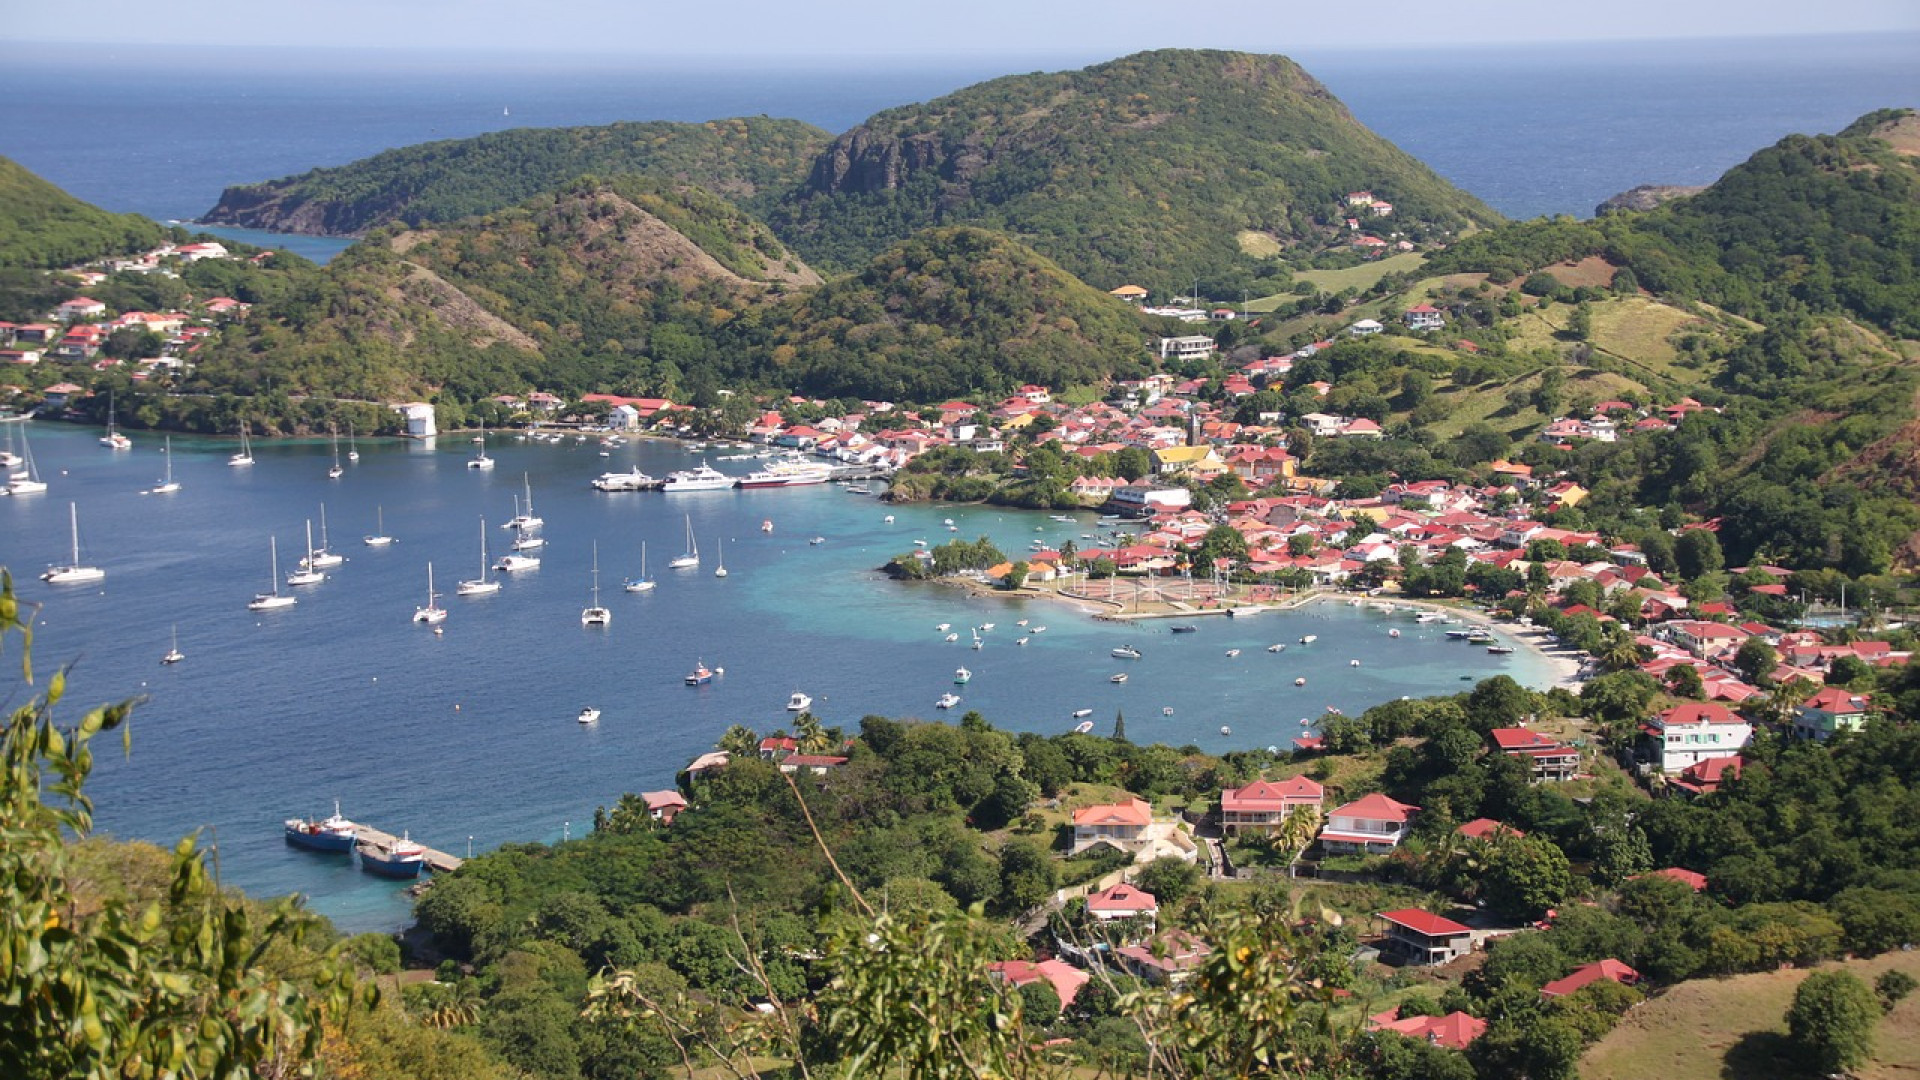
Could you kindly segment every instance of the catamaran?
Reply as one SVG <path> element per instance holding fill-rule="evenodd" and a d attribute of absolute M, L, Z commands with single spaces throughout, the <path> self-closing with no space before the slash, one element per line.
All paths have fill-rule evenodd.
<path fill-rule="evenodd" d="M 12 495 L 22 495 L 42 493 L 48 491 L 48 485 L 39 478 L 28 440 L 27 430 L 24 425 L 20 427 L 21 443 L 21 455 L 9 477 L 6 487 L 7 492 Z"/>
<path fill-rule="evenodd" d="M 346 560 L 344 555 L 331 552 L 325 505 L 323 502 L 320 507 L 321 539 L 320 546 L 312 550 L 301 566 L 307 569 L 330 569 L 343 564 Z"/>
<path fill-rule="evenodd" d="M 290 595 L 283 596 L 277 592 L 280 578 L 277 568 L 277 537 L 270 537 L 270 593 L 257 595 L 248 605 L 248 609 L 257 611 L 270 610 L 294 606 L 297 602 L 296 598 Z"/>
<path fill-rule="evenodd" d="M 474 440 L 476 446 L 475 457 L 467 462 L 467 468 L 475 470 L 491 470 L 495 464 L 494 460 L 485 453 L 485 430 L 483 421 L 481 426 L 480 433 Z"/>
<path fill-rule="evenodd" d="M 241 443 L 241 449 L 229 457 L 228 463 L 230 467 L 241 467 L 250 466 L 255 463 L 251 452 L 248 425 L 243 423 L 240 429 Z"/>
<path fill-rule="evenodd" d="M 488 577 L 489 566 L 488 561 L 484 517 L 480 521 L 480 530 L 481 576 L 477 579 L 460 581 L 457 587 L 456 593 L 463 596 L 486 595 L 499 591 L 501 583 Z"/>
<path fill-rule="evenodd" d="M 173 627 L 171 636 L 172 640 L 170 649 L 161 659 L 162 665 L 170 665 L 182 661 L 187 657 L 178 649 L 177 634 L 177 627 Z"/>
<path fill-rule="evenodd" d="M 163 455 L 165 466 L 163 478 L 152 488 L 148 490 L 146 494 L 169 494 L 177 492 L 180 488 L 180 484 L 174 479 L 171 465 L 170 436 L 166 436 L 163 445 Z"/>
<path fill-rule="evenodd" d="M 290 586 L 300 586 L 317 584 L 325 580 L 326 574 L 315 567 L 315 552 L 312 541 L 312 527 L 310 519 L 306 525 L 307 555 L 298 565 L 298 569 L 287 576 L 286 583 Z"/>
<path fill-rule="evenodd" d="M 115 450 L 130 450 L 132 446 L 130 439 L 118 431 L 115 420 L 115 407 L 113 397 L 110 392 L 109 401 L 109 416 L 105 433 L 99 439 L 100 444 Z"/>
<path fill-rule="evenodd" d="M 376 507 L 377 520 L 376 533 L 363 537 L 363 543 L 367 546 L 379 547 L 391 545 L 395 542 L 394 538 L 384 533 L 383 507 Z"/>
<path fill-rule="evenodd" d="M 642 546 L 641 570 L 639 577 L 626 580 L 623 584 L 625 591 L 636 593 L 651 591 L 655 586 L 655 581 L 648 575 L 646 567 L 646 543 L 643 539 Z"/>
<path fill-rule="evenodd" d="M 72 541 L 70 562 L 63 566 L 50 566 L 41 576 L 42 581 L 52 584 L 80 584 L 104 581 L 105 571 L 101 568 L 84 565 L 80 559 L 77 526 L 77 504 L 70 502 L 70 518 Z"/>
<path fill-rule="evenodd" d="M 503 528 L 512 530 L 527 531 L 537 530 L 543 526 L 543 519 L 535 516 L 531 496 L 530 475 L 523 473 L 523 482 L 525 486 L 525 502 L 523 508 L 516 496 L 516 515 L 503 524 Z"/>
<path fill-rule="evenodd" d="M 683 555 L 670 561 L 669 567 L 676 569 L 698 567 L 700 560 L 697 545 L 691 525 L 690 514 L 686 518 L 687 550 Z"/>
<path fill-rule="evenodd" d="M 597 540 L 593 546 L 592 579 L 592 604 L 582 610 L 581 621 L 583 626 L 609 626 L 611 621 L 611 611 L 600 604 L 598 579 Z"/>
<path fill-rule="evenodd" d="M 428 592 L 427 605 L 417 608 L 412 621 L 432 625 L 444 622 L 447 616 L 446 610 L 437 606 L 436 601 L 439 595 L 434 591 L 432 563 L 428 562 L 427 566 Z"/>

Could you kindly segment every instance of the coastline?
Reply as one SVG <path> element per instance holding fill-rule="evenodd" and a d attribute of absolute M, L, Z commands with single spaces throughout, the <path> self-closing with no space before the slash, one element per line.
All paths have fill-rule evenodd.
<path fill-rule="evenodd" d="M 1561 688 L 1577 694 L 1586 681 L 1581 674 L 1588 658 L 1581 651 L 1550 642 L 1551 632 L 1542 627 L 1501 621 L 1478 609 L 1394 595 L 1390 600 L 1384 597 L 1363 598 L 1362 602 L 1390 603 L 1397 608 L 1407 608 L 1444 613 L 1468 623 L 1499 631 L 1518 647 L 1526 649 L 1548 664 L 1556 674 L 1551 686 L 1542 689 Z M 1342 601 L 1343 594 L 1322 592 L 1307 598 L 1302 603 Z M 1350 605 L 1353 598 L 1345 597 Z"/>

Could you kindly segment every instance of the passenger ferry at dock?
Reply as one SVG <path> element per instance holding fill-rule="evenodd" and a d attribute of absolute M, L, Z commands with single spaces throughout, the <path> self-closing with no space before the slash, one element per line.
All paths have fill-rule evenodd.
<path fill-rule="evenodd" d="M 738 486 L 745 489 L 804 486 L 826 483 L 831 477 L 834 468 L 830 463 L 790 459 L 773 462 L 764 469 L 751 472 L 739 480 Z"/>
<path fill-rule="evenodd" d="M 695 469 L 669 472 L 660 489 L 666 493 L 689 492 L 731 489 L 738 484 L 738 478 L 722 473 L 704 462 Z"/>

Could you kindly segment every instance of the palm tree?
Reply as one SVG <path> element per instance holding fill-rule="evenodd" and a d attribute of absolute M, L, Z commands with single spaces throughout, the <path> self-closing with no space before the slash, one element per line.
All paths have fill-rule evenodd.
<path fill-rule="evenodd" d="M 833 740 L 823 726 L 819 718 L 810 712 L 803 712 L 796 718 L 793 728 L 792 735 L 796 742 L 797 752 L 803 754 L 821 754 L 832 748 Z"/>
<path fill-rule="evenodd" d="M 716 744 L 718 750 L 737 756 L 750 756 L 758 753 L 760 738 L 756 732 L 742 725 L 734 724 L 726 730 Z"/>
<path fill-rule="evenodd" d="M 1636 640 L 1631 630 L 1619 623 L 1608 624 L 1598 658 L 1602 665 L 1610 671 L 1623 671 L 1638 667 L 1646 658 L 1646 650 Z"/>

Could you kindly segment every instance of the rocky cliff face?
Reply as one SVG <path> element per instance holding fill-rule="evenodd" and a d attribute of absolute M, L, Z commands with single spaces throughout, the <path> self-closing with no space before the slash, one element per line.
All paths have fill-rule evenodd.
<path fill-rule="evenodd" d="M 1596 216 L 1619 211 L 1640 211 L 1649 210 L 1669 201 L 1692 196 L 1707 189 L 1702 186 L 1665 185 L 1642 185 L 1607 199 L 1596 207 Z"/>
<path fill-rule="evenodd" d="M 363 209 L 332 201 L 309 200 L 288 186 L 285 181 L 227 187 L 217 204 L 202 217 L 204 223 L 314 236 L 360 236 L 366 215 Z M 397 197 L 384 202 L 377 214 L 383 218 L 389 213 L 397 214 L 404 206 L 405 199 Z"/>

